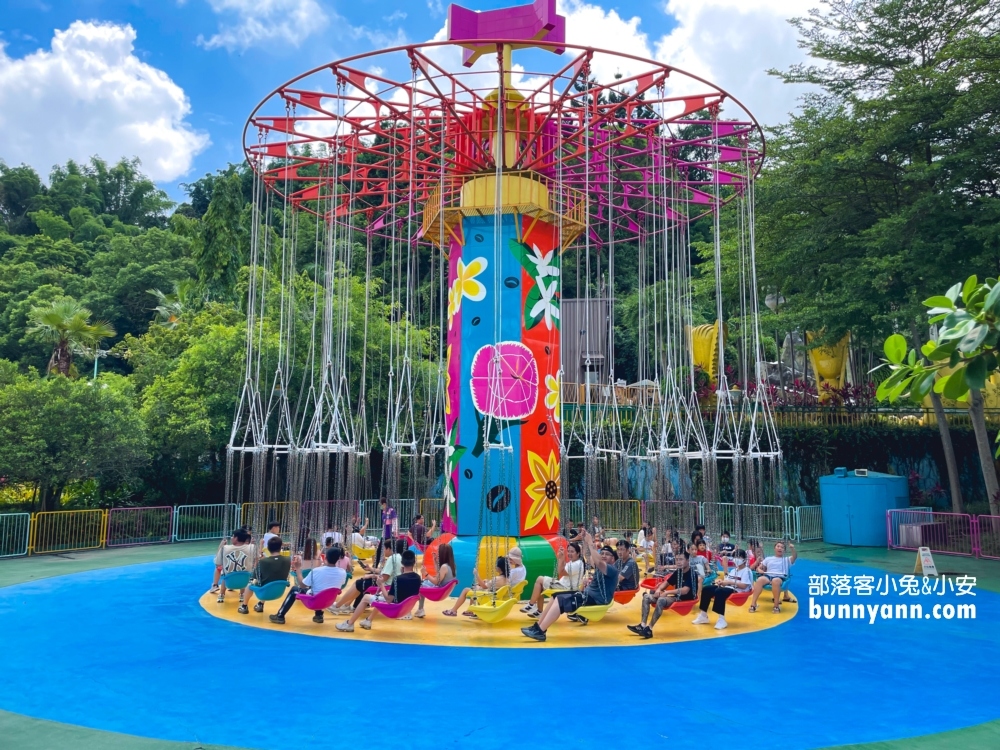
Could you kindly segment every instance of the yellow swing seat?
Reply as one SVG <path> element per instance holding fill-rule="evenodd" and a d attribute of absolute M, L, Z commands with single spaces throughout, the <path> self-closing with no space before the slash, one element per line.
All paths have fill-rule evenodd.
<path fill-rule="evenodd" d="M 505 585 L 496 590 L 495 594 L 489 591 L 470 592 L 470 598 L 474 599 L 476 605 L 492 605 L 494 600 L 499 602 L 510 598 L 510 590 L 509 586 Z"/>
<path fill-rule="evenodd" d="M 507 598 L 502 600 L 498 599 L 495 604 L 490 601 L 486 603 L 472 605 L 468 608 L 471 612 L 475 613 L 478 619 L 490 624 L 496 623 L 507 617 L 518 600 L 511 598 Z"/>
<path fill-rule="evenodd" d="M 352 544 L 352 549 L 355 556 L 359 559 L 366 560 L 374 558 L 376 551 L 374 548 L 363 548 Z"/>
<path fill-rule="evenodd" d="M 604 618 L 611 606 L 611 603 L 604 605 L 592 605 L 582 606 L 577 609 L 574 614 L 584 617 L 591 622 L 597 622 Z"/>
<path fill-rule="evenodd" d="M 515 585 L 510 591 L 510 598 L 517 600 L 521 599 L 523 592 L 527 585 L 527 580 L 524 580 Z"/>

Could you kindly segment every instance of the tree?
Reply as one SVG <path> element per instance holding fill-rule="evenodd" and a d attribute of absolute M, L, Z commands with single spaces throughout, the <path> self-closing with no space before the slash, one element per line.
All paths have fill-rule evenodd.
<path fill-rule="evenodd" d="M 0 476 L 7 476 L 11 481 L 31 483 L 37 487 L 42 510 L 56 510 L 63 490 L 69 481 L 93 477 L 122 479 L 130 477 L 148 460 L 146 435 L 135 405 L 135 393 L 126 378 L 105 373 L 96 381 L 18 376 L 0 381 L 0 412 L 4 417 L 0 422 Z"/>
<path fill-rule="evenodd" d="M 921 356 L 907 346 L 906 339 L 898 334 L 888 337 L 883 348 L 892 374 L 880 384 L 876 397 L 894 402 L 903 396 L 919 402 L 932 391 L 951 399 L 970 402 L 970 415 L 976 435 L 980 461 L 992 515 L 1000 515 L 1000 487 L 990 451 L 981 392 L 990 376 L 1000 371 L 1000 283 L 994 278 L 980 284 L 976 276 L 971 276 L 963 283 L 955 284 L 943 295 L 933 296 L 923 302 L 929 308 L 930 322 L 942 324 L 937 336 L 920 347 Z M 1000 446 L 995 455 L 1000 456 Z"/>
<path fill-rule="evenodd" d="M 71 298 L 64 298 L 47 307 L 36 308 L 31 311 L 29 332 L 37 332 L 53 343 L 53 349 L 47 370 L 49 374 L 56 372 L 69 377 L 73 362 L 74 355 L 90 355 L 100 344 L 103 339 L 115 336 L 115 331 L 109 324 L 103 321 L 90 322 L 90 311 Z"/>
<path fill-rule="evenodd" d="M 203 230 L 201 242 L 196 244 L 193 255 L 198 271 L 199 279 L 213 298 L 227 299 L 231 297 L 236 282 L 238 269 L 242 265 L 247 234 L 242 219 L 244 203 L 239 175 L 234 173 L 215 182 L 212 198 L 203 219 Z"/>

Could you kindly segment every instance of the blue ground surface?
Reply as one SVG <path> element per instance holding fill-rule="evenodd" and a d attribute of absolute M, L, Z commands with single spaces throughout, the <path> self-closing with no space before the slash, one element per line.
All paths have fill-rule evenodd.
<path fill-rule="evenodd" d="M 782 706 L 779 743 L 786 748 L 808 748 L 929 734 L 998 719 L 1000 710 L 968 676 L 1000 662 L 1000 595 L 980 591 L 976 597 L 925 597 L 923 603 L 975 601 L 978 619 L 868 622 L 808 620 L 808 574 L 885 574 L 857 567 L 801 560 L 795 567 L 794 589 L 801 602 L 800 614 L 787 625 L 744 636 L 640 648 L 510 650 L 409 646 L 320 638 L 241 627 L 209 616 L 196 603 L 213 570 L 206 557 L 79 573 L 0 589 L 0 652 L 6 678 L 0 682 L 0 708 L 40 718 L 149 737 L 285 750 L 299 750 L 314 741 L 342 737 L 344 726 L 359 742 L 410 721 L 414 729 L 385 740 L 408 748 L 477 747 L 483 750 L 506 748 L 533 736 L 541 747 L 560 747 L 605 748 L 616 736 L 641 747 L 669 747 L 709 725 L 712 746 L 746 743 L 748 720 L 759 738 L 771 737 L 775 700 Z M 912 599 L 875 597 L 865 601 L 898 603 Z"/>

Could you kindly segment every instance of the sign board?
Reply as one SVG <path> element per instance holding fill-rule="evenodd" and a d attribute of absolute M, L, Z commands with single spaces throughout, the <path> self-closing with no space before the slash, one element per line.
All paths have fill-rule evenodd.
<path fill-rule="evenodd" d="M 932 556 L 930 548 L 926 547 L 919 547 L 914 569 L 914 574 L 920 574 L 925 577 L 938 576 L 935 563 Z"/>

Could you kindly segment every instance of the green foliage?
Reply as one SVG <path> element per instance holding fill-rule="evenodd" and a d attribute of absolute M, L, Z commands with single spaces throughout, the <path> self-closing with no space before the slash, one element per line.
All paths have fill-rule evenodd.
<path fill-rule="evenodd" d="M 11 377 L 10 365 L 2 365 L 0 371 L 0 412 L 4 417 L 0 422 L 0 474 L 13 482 L 27 482 L 37 484 L 43 509 L 55 509 L 64 488 L 71 480 L 88 478 L 119 479 L 133 476 L 148 460 L 146 435 L 135 403 L 135 391 L 125 378 L 108 374 L 95 381 L 72 380 L 60 377 L 41 379 L 33 375 Z"/>
<path fill-rule="evenodd" d="M 47 372 L 70 375 L 74 355 L 93 356 L 93 352 L 104 339 L 115 336 L 115 331 L 109 324 L 103 321 L 90 322 L 90 312 L 70 297 L 54 301 L 51 305 L 32 309 L 29 318 L 28 333 L 36 333 L 53 345 L 52 353 Z"/>
<path fill-rule="evenodd" d="M 216 182 L 211 201 L 203 218 L 201 241 L 195 245 L 193 256 L 197 269 L 199 279 L 214 299 L 232 299 L 238 271 L 247 253 L 249 236 L 239 175 L 235 173 Z"/>
<path fill-rule="evenodd" d="M 994 155 L 1000 150 L 1000 39 L 995 32 L 997 0 L 836 0 L 796 21 L 805 50 L 820 62 L 778 74 L 788 82 L 813 84 L 819 90 L 789 122 L 773 129 L 768 148 L 770 164 L 757 188 L 758 256 L 762 287 L 778 289 L 788 302 L 781 311 L 789 326 L 826 331 L 832 341 L 850 329 L 857 340 L 881 338 L 919 317 L 925 289 L 945 287 L 948 279 L 996 267 L 1000 256 L 1000 179 Z"/>

